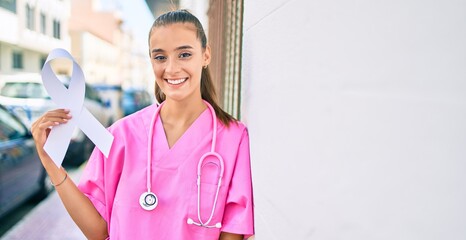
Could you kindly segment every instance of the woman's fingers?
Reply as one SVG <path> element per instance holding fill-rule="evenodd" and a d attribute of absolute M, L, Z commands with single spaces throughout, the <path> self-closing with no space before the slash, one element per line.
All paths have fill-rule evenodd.
<path fill-rule="evenodd" d="M 57 109 L 55 110 L 49 111 L 44 114 L 40 117 L 32 124 L 32 128 L 31 129 L 33 132 L 38 130 L 43 131 L 43 129 L 62 123 L 66 123 L 70 118 L 71 120 L 71 115 L 69 114 L 69 110 L 63 109 Z"/>
<path fill-rule="evenodd" d="M 32 124 L 31 131 L 35 141 L 38 146 L 43 146 L 47 138 L 51 128 L 58 125 L 67 123 L 71 118 L 70 111 L 66 109 L 56 109 L 47 112 L 40 117 Z"/>
<path fill-rule="evenodd" d="M 42 117 L 44 119 L 50 120 L 67 119 L 71 119 L 71 115 L 69 115 L 69 113 L 70 111 L 66 109 L 57 109 L 55 110 L 49 111 L 45 113 Z"/>

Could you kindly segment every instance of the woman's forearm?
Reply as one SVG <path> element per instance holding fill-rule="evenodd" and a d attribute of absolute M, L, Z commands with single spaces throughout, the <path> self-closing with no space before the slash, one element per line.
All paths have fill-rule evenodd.
<path fill-rule="evenodd" d="M 74 221 L 88 239 L 104 239 L 108 236 L 107 225 L 106 221 L 100 215 L 90 200 L 80 191 L 74 183 L 71 178 L 67 177 L 67 173 L 63 168 L 59 168 L 45 151 L 44 148 L 45 143 L 52 128 L 68 122 L 72 117 L 69 109 L 56 109 L 47 112 L 36 120 L 31 127 L 31 131 L 35 141 L 38 154 L 41 162 L 50 178 L 66 209 Z"/>
<path fill-rule="evenodd" d="M 40 154 L 41 160 L 53 184 L 55 185 L 60 184 L 55 188 L 63 203 L 67 211 L 73 220 L 88 239 L 105 239 L 108 235 L 106 222 L 99 213 L 91 202 L 77 187 L 70 177 L 66 177 L 67 175 L 66 171 L 62 168 L 58 168 L 48 155 L 44 154 Z"/>

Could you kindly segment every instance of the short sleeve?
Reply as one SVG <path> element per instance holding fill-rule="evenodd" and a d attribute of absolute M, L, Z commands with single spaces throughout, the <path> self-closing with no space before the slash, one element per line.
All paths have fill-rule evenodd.
<path fill-rule="evenodd" d="M 231 233 L 242 234 L 246 237 L 250 236 L 254 234 L 254 223 L 253 200 L 252 177 L 251 170 L 250 157 L 249 136 L 246 128 L 242 136 L 238 151 L 237 158 L 227 198 L 224 215 L 222 231 Z"/>
<path fill-rule="evenodd" d="M 95 148 L 91 155 L 82 174 L 79 181 L 78 188 L 82 193 L 88 197 L 102 217 L 108 222 L 108 216 L 106 208 L 105 196 L 104 175 L 104 160 L 105 158 L 101 152 L 101 151 Z"/>

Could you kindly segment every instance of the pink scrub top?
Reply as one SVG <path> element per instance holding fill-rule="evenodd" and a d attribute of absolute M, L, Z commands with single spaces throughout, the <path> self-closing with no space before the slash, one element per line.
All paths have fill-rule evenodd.
<path fill-rule="evenodd" d="M 81 177 L 78 187 L 92 202 L 100 214 L 107 222 L 110 239 L 166 239 L 170 240 L 183 239 L 218 239 L 221 231 L 249 236 L 254 234 L 253 201 L 248 132 L 246 127 L 240 122 L 231 124 L 228 128 L 218 121 L 216 151 L 224 158 L 224 175 L 218 196 L 218 200 L 213 217 L 209 225 L 222 224 L 221 229 L 201 227 L 187 224 L 188 217 L 198 223 L 197 184 L 197 166 L 201 156 L 210 151 L 212 139 L 212 115 L 207 108 L 170 149 L 159 116 L 155 125 L 152 150 L 152 191 L 158 196 L 158 206 L 152 211 L 145 211 L 139 204 L 139 198 L 142 193 L 147 191 L 147 168 L 148 136 L 151 127 L 150 123 L 157 106 L 153 105 L 120 120 L 108 128 L 115 138 L 109 155 L 106 159 L 99 150 L 94 150 Z M 209 218 L 216 193 L 219 169 L 212 164 L 208 164 L 202 169 L 201 188 L 201 216 L 204 223 Z"/>

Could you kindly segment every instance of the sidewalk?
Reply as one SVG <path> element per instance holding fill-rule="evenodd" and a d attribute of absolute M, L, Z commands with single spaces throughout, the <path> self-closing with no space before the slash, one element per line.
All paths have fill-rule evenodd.
<path fill-rule="evenodd" d="M 5 233 L 1 240 L 87 240 L 80 230 L 71 219 L 58 196 L 57 192 L 54 192 L 32 210 L 19 222 L 15 226 Z M 68 172 L 70 176 L 76 184 L 78 181 L 83 168 L 79 168 Z"/>

